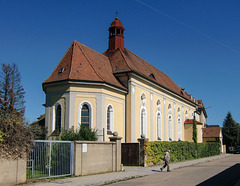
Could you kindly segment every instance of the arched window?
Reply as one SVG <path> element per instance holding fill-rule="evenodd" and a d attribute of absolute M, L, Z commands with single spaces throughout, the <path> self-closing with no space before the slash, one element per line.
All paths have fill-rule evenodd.
<path fill-rule="evenodd" d="M 157 140 L 161 140 L 162 136 L 162 125 L 161 127 L 162 123 L 161 125 L 162 120 L 161 122 L 162 118 L 161 120 L 161 114 L 159 111 L 157 114 Z"/>
<path fill-rule="evenodd" d="M 181 140 L 181 119 L 182 118 L 178 117 L 178 139 Z"/>
<path fill-rule="evenodd" d="M 140 130 L 141 137 L 143 134 L 146 138 L 146 110 L 143 108 L 141 111 L 141 119 L 140 123 L 141 121 L 140 126 L 140 128 L 141 132 Z"/>
<path fill-rule="evenodd" d="M 112 134 L 114 129 L 113 130 L 114 122 L 113 124 L 114 121 L 113 116 L 114 118 L 113 112 L 113 108 L 110 104 L 107 108 L 107 134 L 110 135 Z"/>
<path fill-rule="evenodd" d="M 61 107 L 60 103 L 56 108 L 55 122 L 55 126 L 56 134 L 58 133 L 59 135 L 61 131 L 61 120 L 62 114 Z"/>
<path fill-rule="evenodd" d="M 85 103 L 82 107 L 81 112 L 81 125 L 85 126 L 89 128 L 90 126 L 90 113 L 89 106 L 86 104 Z"/>
<path fill-rule="evenodd" d="M 168 106 L 168 129 L 169 137 L 169 141 L 172 141 L 172 108 L 170 103 Z"/>
<path fill-rule="evenodd" d="M 168 125 L 169 137 L 169 141 L 172 141 L 172 117 L 170 114 L 168 117 Z"/>
<path fill-rule="evenodd" d="M 80 103 L 78 111 L 78 120 L 77 131 L 81 130 L 80 129 L 81 124 L 82 125 L 91 129 L 92 127 L 92 108 L 91 104 L 87 101 L 82 101 L 84 102 Z"/>

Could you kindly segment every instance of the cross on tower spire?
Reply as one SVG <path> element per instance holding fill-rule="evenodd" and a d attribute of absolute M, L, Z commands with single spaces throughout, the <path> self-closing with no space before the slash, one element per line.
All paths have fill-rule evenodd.
<path fill-rule="evenodd" d="M 118 13 L 120 13 L 116 11 L 116 17 L 118 17 Z"/>

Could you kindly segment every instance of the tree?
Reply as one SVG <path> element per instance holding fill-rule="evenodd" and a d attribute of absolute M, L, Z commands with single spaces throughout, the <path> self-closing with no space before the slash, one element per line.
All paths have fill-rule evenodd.
<path fill-rule="evenodd" d="M 231 113 L 229 112 L 228 112 L 226 117 L 223 123 L 223 129 L 222 127 L 223 137 L 223 143 L 228 147 L 235 146 L 240 144 L 239 142 L 240 138 L 240 129 L 239 124 L 235 122 L 235 121 L 232 117 Z"/>
<path fill-rule="evenodd" d="M 30 124 L 29 126 L 32 133 L 34 137 L 34 140 L 45 140 L 47 137 L 47 127 L 45 127 L 45 116 L 44 114 L 42 115 L 38 118 L 38 121 L 36 121 Z"/>
<path fill-rule="evenodd" d="M 15 64 L 9 65 L 11 64 L 3 64 L 5 63 L 1 64 L 1 68 L 2 72 L 0 74 L 0 106 L 1 112 L 4 112 L 18 115 L 22 120 L 24 116 L 25 107 L 24 104 L 25 104 L 24 97 L 25 92 L 21 84 L 21 76 L 16 65 Z"/>
<path fill-rule="evenodd" d="M 193 135 L 192 140 L 193 138 L 194 143 L 197 143 L 197 129 L 195 117 L 194 115 L 193 124 Z"/>
<path fill-rule="evenodd" d="M 25 126 L 24 121 L 24 113 L 25 109 L 24 102 L 25 104 L 24 97 L 25 92 L 21 84 L 21 77 L 17 67 L 15 64 L 11 65 L 7 64 L 2 64 L 0 74 L 0 157 L 5 158 L 12 158 L 12 159 L 24 157 L 30 152 L 32 143 L 32 134 L 29 128 Z"/>

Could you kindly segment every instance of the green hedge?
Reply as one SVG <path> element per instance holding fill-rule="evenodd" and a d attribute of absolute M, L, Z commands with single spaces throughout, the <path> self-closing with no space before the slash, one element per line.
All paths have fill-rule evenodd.
<path fill-rule="evenodd" d="M 166 151 L 169 149 L 171 150 L 171 155 L 170 153 L 171 158 L 170 162 L 175 162 L 194 159 L 212 156 L 221 154 L 220 153 L 220 143 L 218 142 L 197 143 L 191 142 L 178 141 L 168 142 L 164 142 L 157 141 L 153 142 L 149 142 L 145 143 L 145 154 L 147 158 L 146 161 L 147 164 L 151 163 L 155 164 L 159 164 L 163 158 Z"/>

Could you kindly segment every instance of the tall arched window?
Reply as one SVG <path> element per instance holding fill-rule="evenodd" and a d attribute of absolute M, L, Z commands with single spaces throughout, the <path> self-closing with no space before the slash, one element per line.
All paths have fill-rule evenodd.
<path fill-rule="evenodd" d="M 157 114 L 157 140 L 161 140 L 162 136 L 162 132 L 161 119 L 162 121 L 161 117 L 161 113 L 159 111 Z"/>
<path fill-rule="evenodd" d="M 112 134 L 114 129 L 113 130 L 114 122 L 113 124 L 114 121 L 113 116 L 114 118 L 113 112 L 113 108 L 110 104 L 107 108 L 107 134 L 110 135 Z"/>
<path fill-rule="evenodd" d="M 62 114 L 61 105 L 59 104 L 56 108 L 55 123 L 55 128 L 57 134 L 58 132 L 58 135 L 61 131 L 61 120 Z"/>
<path fill-rule="evenodd" d="M 170 114 L 168 117 L 168 125 L 169 137 L 169 141 L 172 141 L 172 117 Z"/>
<path fill-rule="evenodd" d="M 141 101 L 140 116 L 140 136 L 144 136 L 147 137 L 147 120 L 146 118 L 147 116 L 146 111 L 147 113 L 146 104 L 146 97 L 144 93 L 142 93 L 141 96 Z"/>
<path fill-rule="evenodd" d="M 172 108 L 170 103 L 168 106 L 168 126 L 169 140 L 172 141 Z"/>
<path fill-rule="evenodd" d="M 90 113 L 89 106 L 86 104 L 85 103 L 82 107 L 81 112 L 81 125 L 85 126 L 89 128 L 90 126 Z"/>
<path fill-rule="evenodd" d="M 92 109 L 92 105 L 87 101 L 83 101 L 83 102 L 79 104 L 78 115 L 78 120 L 77 131 L 81 130 L 80 129 L 81 124 L 82 125 L 89 128 L 92 128 L 92 114 L 93 116 L 92 111 L 93 113 Z"/>
<path fill-rule="evenodd" d="M 140 130 L 141 137 L 143 134 L 146 138 L 146 110 L 143 108 L 141 111 L 141 122 L 140 126 L 141 124 L 140 128 L 141 132 Z"/>

